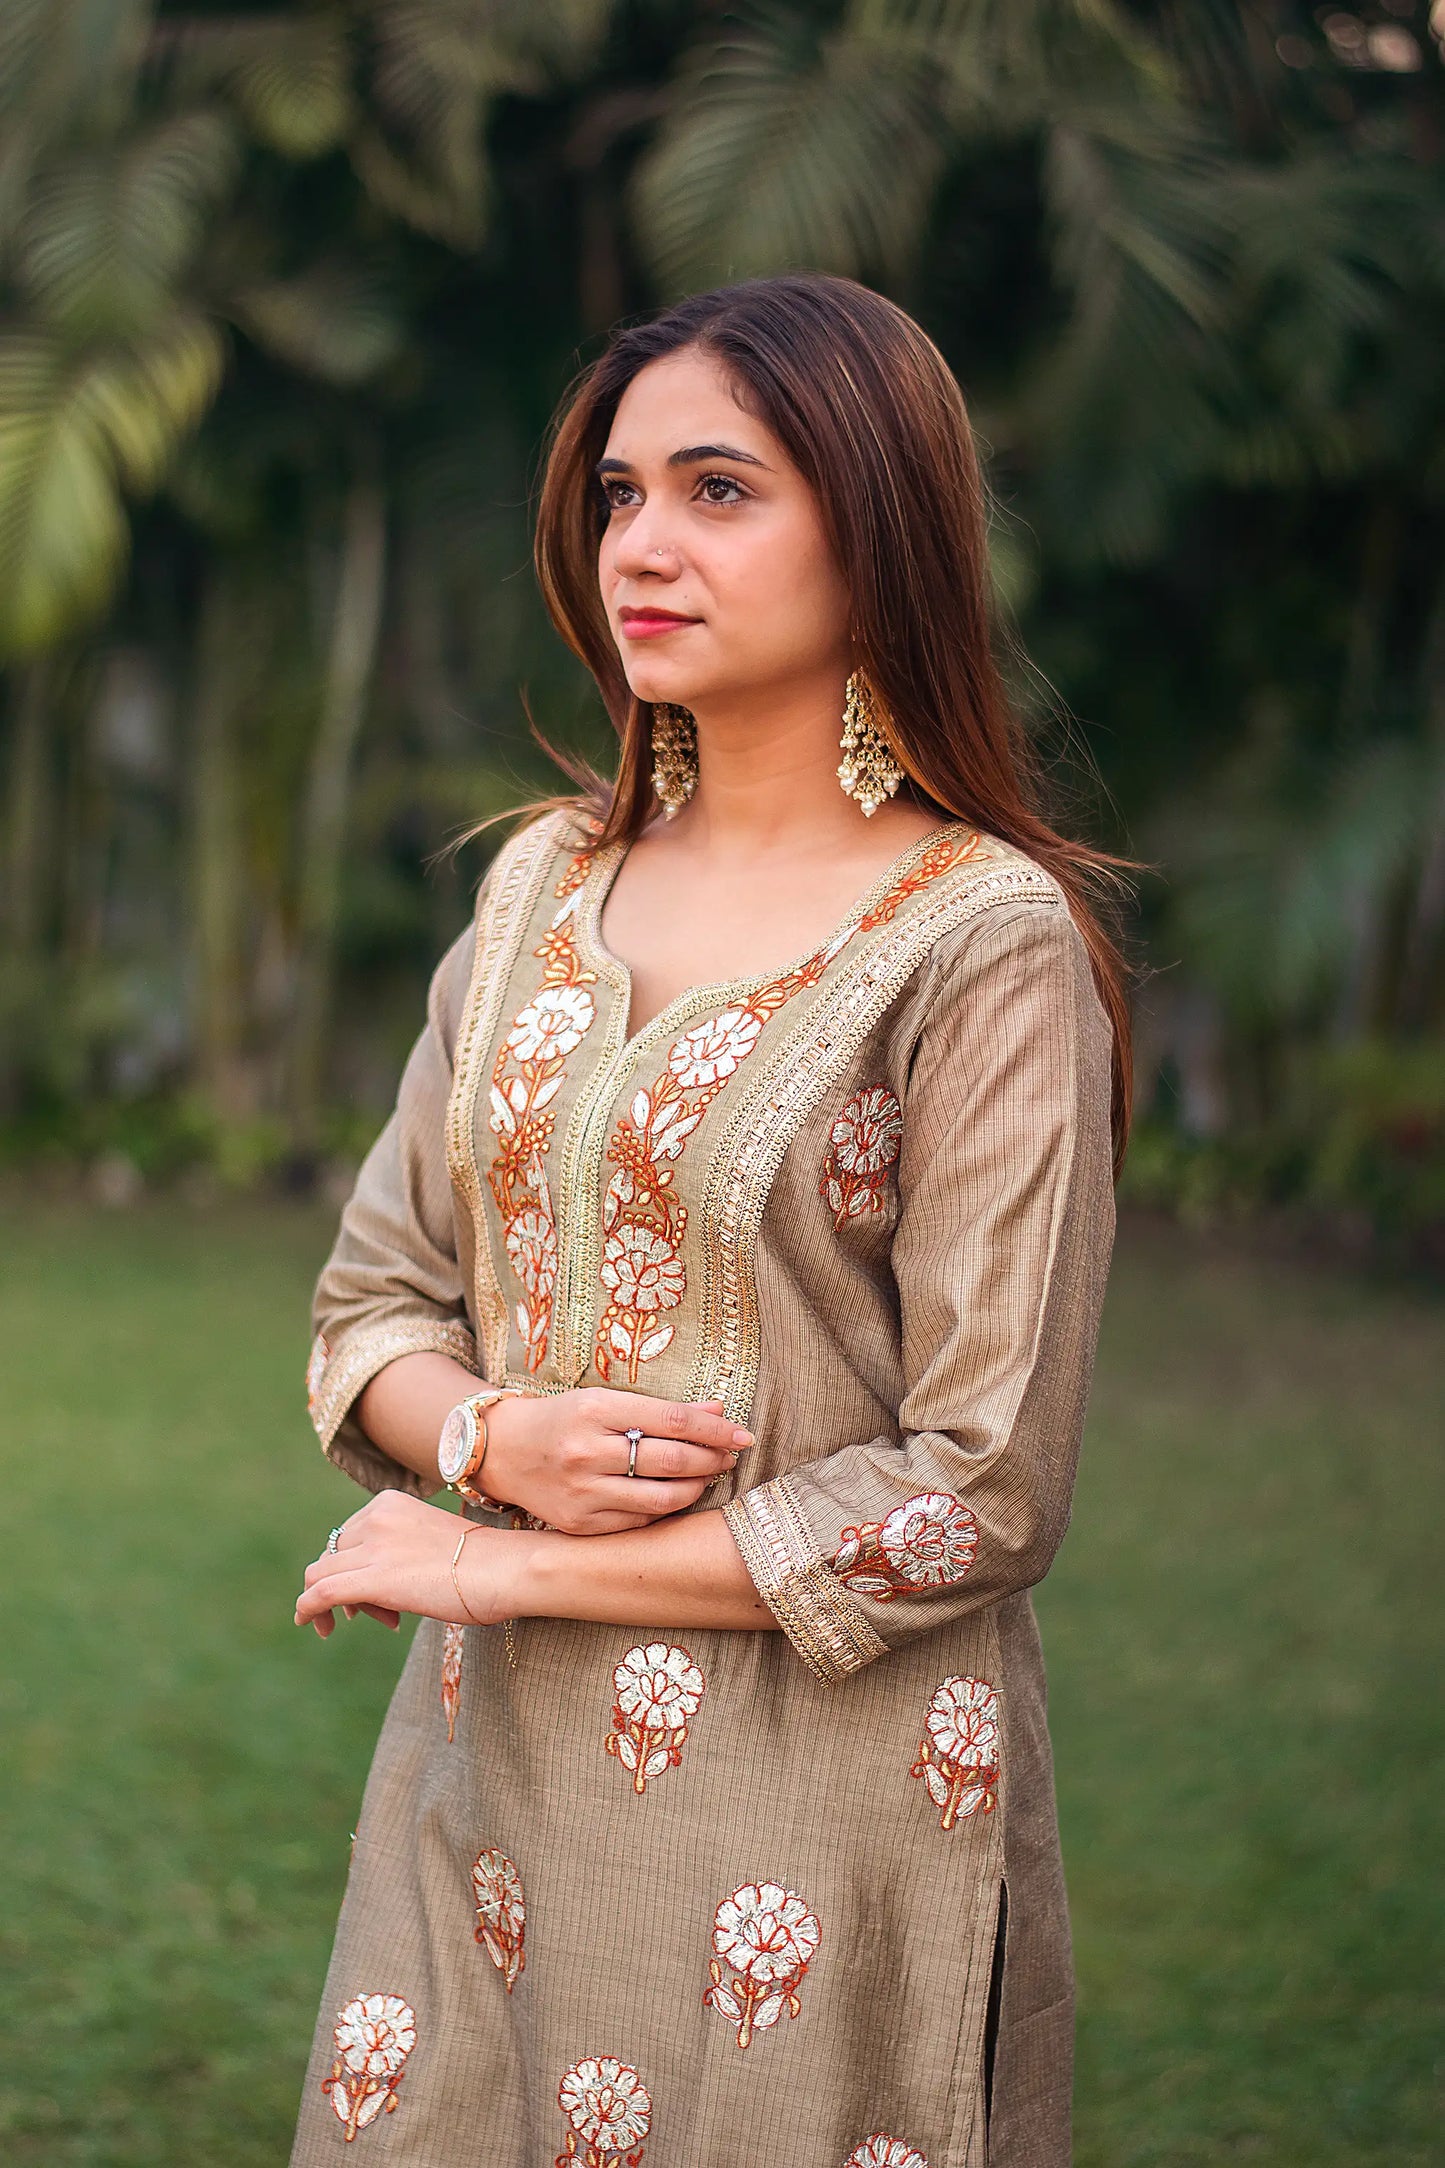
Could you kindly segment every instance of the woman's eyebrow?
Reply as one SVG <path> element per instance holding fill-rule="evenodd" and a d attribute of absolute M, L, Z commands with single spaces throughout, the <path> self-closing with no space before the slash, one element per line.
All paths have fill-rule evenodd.
<path fill-rule="evenodd" d="M 667 463 L 670 467 L 719 458 L 764 468 L 766 463 L 756 456 L 743 450 L 722 444 L 703 444 L 678 450 L 669 455 Z"/>
<path fill-rule="evenodd" d="M 768 471 L 766 463 L 755 455 L 735 447 L 719 444 L 703 444 L 679 449 L 668 456 L 667 466 L 675 467 L 711 459 L 722 459 L 755 466 Z M 599 476 L 610 473 L 632 471 L 630 462 L 616 457 L 604 457 L 597 462 L 594 472 Z"/>

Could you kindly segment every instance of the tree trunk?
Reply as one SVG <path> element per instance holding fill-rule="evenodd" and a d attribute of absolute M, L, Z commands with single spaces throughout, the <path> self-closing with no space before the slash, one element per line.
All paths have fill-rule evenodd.
<path fill-rule="evenodd" d="M 289 1110 L 293 1150 L 301 1158 L 314 1154 L 318 1143 L 333 984 L 346 824 L 355 759 L 376 663 L 385 583 L 386 537 L 385 502 L 381 486 L 367 475 L 356 478 L 345 501 L 338 575 L 318 727 L 312 754 L 302 825 L 296 978 L 291 1032 Z"/>
<path fill-rule="evenodd" d="M 14 708 L 5 823 L 4 920 L 7 948 L 13 960 L 30 959 L 40 944 L 47 907 L 46 873 L 51 861 L 49 846 L 54 826 L 54 788 L 49 737 L 54 670 L 47 656 L 14 671 L 12 682 Z"/>
<path fill-rule="evenodd" d="M 241 826 L 241 777 L 235 738 L 239 684 L 243 674 L 239 646 L 243 631 L 241 600 L 223 569 L 210 573 L 197 635 L 191 712 L 190 823 L 190 874 L 194 1020 L 193 1068 L 198 1087 L 216 1112 L 233 1121 L 256 1111 L 245 1071 L 246 1010 L 243 965 L 243 878 Z"/>

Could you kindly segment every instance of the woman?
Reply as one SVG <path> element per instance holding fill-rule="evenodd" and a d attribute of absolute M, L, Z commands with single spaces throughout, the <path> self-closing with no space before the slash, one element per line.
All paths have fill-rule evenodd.
<path fill-rule="evenodd" d="M 953 2168 L 1067 2160 L 1072 1976 L 1031 1600 L 1065 1528 L 1113 1231 L 1112 1139 L 1126 1128 L 1123 974 L 1084 892 L 1117 865 L 1049 828 L 989 650 L 982 492 L 962 398 L 935 348 L 900 310 L 850 281 L 787 276 L 704 295 L 618 337 L 573 394 L 550 452 L 536 541 L 539 575 L 556 624 L 593 673 L 622 742 L 617 782 L 550 805 L 504 845 L 480 890 L 475 921 L 441 961 L 393 1116 L 366 1160 L 316 1292 L 309 1403 L 326 1452 L 375 1496 L 309 1568 L 296 1618 L 329 1632 L 335 1611 L 423 1615 L 370 1774 L 292 2161 L 310 2168 L 354 2141 L 405 2164 L 612 2168 Z M 428 1502 L 444 1469 L 469 1498 L 469 1523 Z"/>

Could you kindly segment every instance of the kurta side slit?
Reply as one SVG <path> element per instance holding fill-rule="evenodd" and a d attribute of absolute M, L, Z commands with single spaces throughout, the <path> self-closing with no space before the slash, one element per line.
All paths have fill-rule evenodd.
<path fill-rule="evenodd" d="M 1063 891 L 1040 865 L 999 839 L 951 822 L 902 853 L 825 944 L 779 971 L 689 991 L 629 1036 L 630 972 L 601 942 L 599 915 L 624 847 L 596 854 L 565 811 L 513 836 L 483 882 L 474 922 L 441 960 L 393 1114 L 362 1167 L 315 1294 L 309 1400 L 324 1450 L 367 1489 L 425 1487 L 364 1436 L 352 1410 L 364 1383 L 401 1352 L 441 1347 L 489 1380 L 547 1393 L 596 1384 L 686 1400 L 717 1396 L 759 1442 L 700 1502 L 721 1508 L 780 1633 L 730 1633 L 519 1620 L 512 1666 L 499 1630 L 420 1625 L 375 1751 L 303 2096 L 292 2168 L 341 2159 L 347 2146 L 413 2168 L 566 2168 L 1061 2168 L 1069 2157 L 1072 1980 L 1038 1642 L 1028 1590 L 1046 1571 L 1065 1529 L 1113 1234 L 1108 1025 Z"/>

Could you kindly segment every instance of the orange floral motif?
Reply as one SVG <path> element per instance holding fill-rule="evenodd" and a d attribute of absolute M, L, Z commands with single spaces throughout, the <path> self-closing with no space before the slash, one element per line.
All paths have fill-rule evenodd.
<path fill-rule="evenodd" d="M 941 1828 L 951 1830 L 957 1820 L 995 1811 L 999 1776 L 999 1694 L 987 1681 L 955 1676 L 946 1678 L 935 1692 L 926 1717 L 926 1731 L 910 1774 L 923 1780 L 931 1799 L 941 1810 Z"/>
<path fill-rule="evenodd" d="M 465 1646 L 465 1629 L 461 1625 L 449 1622 L 444 1625 L 441 1676 L 441 1703 L 446 1717 L 448 1744 L 454 1741 L 456 1720 L 459 1708 L 463 1661 Z"/>
<path fill-rule="evenodd" d="M 392 1994 L 370 1993 L 351 1998 L 339 2012 L 334 2029 L 335 2058 L 329 2074 L 320 2081 L 349 2143 L 383 2113 L 394 2113 L 404 2068 L 417 2039 L 415 2012 L 405 2000 Z"/>
<path fill-rule="evenodd" d="M 890 921 L 903 901 L 974 853 L 981 839 L 973 830 L 934 844 L 871 910 L 846 924 L 806 961 L 680 1035 L 670 1046 L 663 1070 L 651 1086 L 637 1091 L 609 1140 L 608 1162 L 615 1169 L 603 1198 L 603 1254 L 600 1273 L 607 1299 L 594 1336 L 593 1364 L 599 1376 L 609 1383 L 618 1369 L 635 1385 L 641 1364 L 656 1359 L 671 1343 L 676 1329 L 666 1316 L 682 1304 L 688 1283 L 681 1252 L 688 1209 L 672 1195 L 676 1162 L 714 1099 L 756 1047 L 767 1022 L 800 992 L 815 985 L 858 932 Z"/>
<path fill-rule="evenodd" d="M 514 1861 L 501 1851 L 491 1847 L 480 1852 L 472 1867 L 471 1878 L 478 1922 L 474 1939 L 484 1947 L 502 1976 L 509 1995 L 525 1965 L 525 1930 L 526 1908 L 520 1873 Z"/>
<path fill-rule="evenodd" d="M 524 1296 L 514 1311 L 528 1370 L 537 1371 L 546 1359 L 558 1267 L 557 1227 L 544 1156 L 551 1140 L 555 1118 L 549 1110 L 563 1083 L 568 1059 L 596 1020 L 595 972 L 583 970 L 574 935 L 574 919 L 584 868 L 578 878 L 576 856 L 553 890 L 565 899 L 534 954 L 544 965 L 541 986 L 516 1016 L 498 1052 L 491 1077 L 489 1127 L 499 1141 L 487 1177 L 502 1220 L 504 1246 Z"/>
<path fill-rule="evenodd" d="M 872 1086 L 857 1092 L 848 1100 L 832 1124 L 819 1192 L 833 1209 L 835 1226 L 841 1229 L 847 1221 L 883 1211 L 889 1173 L 899 1156 L 903 1131 L 902 1112 L 896 1095 L 886 1086 Z"/>
<path fill-rule="evenodd" d="M 705 1690 L 705 1676 L 684 1646 L 655 1642 L 630 1648 L 613 1671 L 615 1700 L 605 1747 L 632 1775 L 635 1794 L 644 1795 L 648 1780 L 680 1765 L 682 1749 Z"/>
<path fill-rule="evenodd" d="M 820 1924 L 802 1897 L 774 1882 L 740 1886 L 716 1908 L 712 1941 L 715 1955 L 709 1966 L 711 1986 L 704 1992 L 704 2003 L 738 2025 L 738 2048 L 747 2050 L 755 2033 L 771 2029 L 785 2012 L 795 2020 L 802 2010 L 798 1990 L 822 1938 Z"/>
<path fill-rule="evenodd" d="M 583 2168 L 638 2168 L 643 2158 L 643 2142 L 651 2128 L 652 2099 L 637 2070 L 613 2057 L 583 2058 L 567 2070 L 558 2087 L 558 2103 L 568 2123 L 563 2152 L 556 2157 L 554 2168 L 568 2168 L 580 2160 Z"/>
<path fill-rule="evenodd" d="M 943 874 L 978 855 L 982 846 L 982 835 L 974 829 L 962 833 L 946 834 L 932 844 L 912 869 L 890 888 L 884 898 L 858 921 L 858 930 L 868 931 L 880 924 L 890 923 L 903 903 L 914 894 L 920 892 Z"/>
<path fill-rule="evenodd" d="M 319 1403 L 321 1381 L 331 1353 L 330 1346 L 323 1334 L 318 1333 L 314 1338 L 309 1355 L 306 1371 L 307 1410 L 310 1418 L 319 1435 L 321 1430 Z"/>
<path fill-rule="evenodd" d="M 925 2156 L 915 2148 L 882 2132 L 876 2132 L 858 2145 L 848 2156 L 842 2168 L 930 2168 Z"/>
<path fill-rule="evenodd" d="M 970 1570 L 976 1554 L 979 1532 L 975 1514 L 951 1493 L 932 1492 L 911 1497 L 880 1522 L 842 1529 L 839 1549 L 830 1562 L 833 1571 L 851 1591 L 886 1603 L 904 1595 L 957 1582 Z"/>

